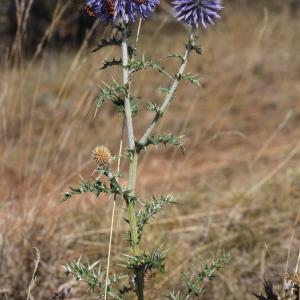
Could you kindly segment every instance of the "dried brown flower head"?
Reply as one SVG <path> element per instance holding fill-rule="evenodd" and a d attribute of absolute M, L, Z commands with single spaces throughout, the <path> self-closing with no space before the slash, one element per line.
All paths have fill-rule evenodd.
<path fill-rule="evenodd" d="M 95 162 L 96 160 L 96 162 L 100 168 L 108 169 L 110 166 L 112 161 L 112 157 L 111 153 L 107 147 L 103 146 L 97 146 L 92 153 L 92 157 Z"/>

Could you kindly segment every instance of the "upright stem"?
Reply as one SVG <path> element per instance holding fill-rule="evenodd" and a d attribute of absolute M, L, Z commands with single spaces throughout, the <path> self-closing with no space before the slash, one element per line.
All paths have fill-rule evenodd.
<path fill-rule="evenodd" d="M 123 82 L 124 86 L 127 86 L 127 91 L 126 96 L 124 101 L 125 113 L 126 124 L 128 139 L 129 150 L 132 150 L 133 156 L 131 159 L 129 169 L 129 180 L 128 185 L 133 195 L 135 192 L 136 183 L 138 160 L 138 155 L 135 149 L 135 142 L 132 119 L 132 114 L 130 102 L 130 73 L 128 67 L 129 58 L 128 55 L 128 39 L 125 32 L 122 37 L 122 51 L 123 73 Z M 129 201 L 127 205 L 130 230 L 131 244 L 133 255 L 136 256 L 140 255 L 139 242 L 135 207 L 135 203 Z M 136 288 L 136 293 L 139 300 L 144 300 L 143 284 L 139 284 L 144 281 L 143 274 L 135 274 Z"/>
<path fill-rule="evenodd" d="M 150 135 L 160 119 L 162 115 L 162 114 L 170 103 L 175 93 L 180 82 L 181 78 L 184 73 L 185 69 L 187 65 L 188 59 L 192 50 L 195 36 L 195 27 L 192 27 L 189 38 L 187 46 L 185 52 L 183 56 L 182 63 L 170 89 L 165 98 L 160 108 L 160 113 L 155 116 L 150 124 L 146 130 L 145 134 L 143 136 L 139 142 L 141 145 L 145 144 Z"/>
<path fill-rule="evenodd" d="M 136 217 L 135 205 L 133 202 L 129 202 L 128 205 L 128 211 L 130 227 L 131 238 L 132 250 L 133 254 L 136 256 L 140 255 L 139 242 Z M 132 191 L 133 195 L 135 191 L 136 179 L 137 175 L 138 155 L 139 154 L 135 153 L 130 163 L 129 178 L 129 189 Z"/>
<path fill-rule="evenodd" d="M 129 86 L 130 82 L 129 81 L 130 75 L 128 67 L 129 60 L 128 55 L 128 40 L 124 33 L 123 35 L 122 42 L 122 52 L 123 72 L 123 80 L 124 86 L 127 86 L 128 91 L 126 96 L 124 105 L 125 107 L 125 112 L 126 124 L 128 136 L 128 139 L 129 149 L 134 151 L 135 145 L 133 127 L 132 119 L 132 115 L 130 102 L 129 91 Z"/>
<path fill-rule="evenodd" d="M 129 60 L 128 55 L 128 41 L 127 36 L 123 33 L 122 42 L 122 47 L 123 69 L 123 81 L 124 85 L 128 87 L 128 91 L 124 101 L 125 111 L 126 125 L 128 137 L 128 141 L 129 149 L 133 151 L 133 156 L 130 162 L 129 173 L 129 188 L 133 193 L 135 192 L 138 156 L 135 150 L 135 141 L 133 127 L 132 118 L 132 114 L 130 102 L 129 89 L 130 80 L 130 75 L 128 67 Z M 134 255 L 139 255 L 140 252 L 138 243 L 139 243 L 138 237 L 137 224 L 135 210 L 135 204 L 129 201 L 128 206 L 128 210 L 130 230 L 131 235 L 132 251 Z"/>
<path fill-rule="evenodd" d="M 130 100 L 130 72 L 128 66 L 129 61 L 128 52 L 128 39 L 125 32 L 123 33 L 122 40 L 122 51 L 123 73 L 123 83 L 127 91 L 124 101 L 126 125 L 128 137 L 129 150 L 131 150 L 132 155 L 129 168 L 129 181 L 128 185 L 133 195 L 135 192 L 138 162 L 138 154 L 135 148 L 135 140 L 133 128 L 131 107 Z M 187 64 L 188 59 L 193 47 L 193 43 L 195 31 L 195 28 L 192 28 L 188 43 L 180 68 L 168 93 L 159 110 L 163 112 L 169 104 L 178 86 Z M 135 203 L 129 201 L 127 204 L 130 230 L 132 251 L 134 256 L 140 256 L 139 240 L 137 226 Z M 144 295 L 143 291 L 144 287 L 144 272 L 138 272 L 135 274 L 136 292 L 138 300 L 144 300 Z M 140 142 L 141 144 L 145 143 L 162 115 L 158 114 L 151 122 Z"/>

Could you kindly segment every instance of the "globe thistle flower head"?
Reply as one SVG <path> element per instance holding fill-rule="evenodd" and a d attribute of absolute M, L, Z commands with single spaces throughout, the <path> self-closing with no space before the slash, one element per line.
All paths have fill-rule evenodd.
<path fill-rule="evenodd" d="M 178 20 L 188 24 L 194 27 L 198 27 L 200 23 L 205 29 L 209 25 L 214 24 L 215 20 L 221 16 L 217 13 L 223 9 L 222 5 L 222 0 L 174 0 L 172 3 L 177 15 Z"/>
<path fill-rule="evenodd" d="M 85 11 L 91 16 L 97 17 L 98 18 L 103 22 L 107 24 L 112 23 L 115 21 L 115 5 L 113 0 L 87 0 L 86 3 L 85 7 Z"/>
<path fill-rule="evenodd" d="M 160 3 L 160 1 L 158 0 L 134 0 L 132 1 L 128 1 L 130 2 L 131 10 L 133 15 L 133 19 L 132 21 L 134 22 L 136 17 L 141 18 L 144 20 L 145 20 L 153 13 L 156 8 Z"/>
<path fill-rule="evenodd" d="M 111 166 L 112 158 L 112 157 L 111 153 L 107 147 L 103 146 L 97 146 L 92 153 L 92 157 L 95 162 L 97 163 L 100 168 L 107 169 Z"/>
<path fill-rule="evenodd" d="M 137 18 L 147 19 L 153 12 L 160 2 L 159 0 L 87 0 L 86 3 L 85 9 L 88 14 L 97 17 L 102 21 L 107 24 L 112 23 L 123 23 L 135 22 Z"/>

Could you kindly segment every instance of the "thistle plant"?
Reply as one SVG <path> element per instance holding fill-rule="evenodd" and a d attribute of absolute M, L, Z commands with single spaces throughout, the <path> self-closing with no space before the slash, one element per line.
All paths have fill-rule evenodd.
<path fill-rule="evenodd" d="M 124 269 L 124 274 L 109 276 L 109 268 L 110 250 L 108 257 L 108 262 L 105 267 L 102 262 L 85 265 L 79 260 L 68 264 L 65 268 L 67 273 L 71 273 L 76 280 L 82 280 L 86 282 L 91 290 L 97 293 L 100 298 L 109 299 L 125 299 L 129 293 L 135 294 L 138 300 L 144 300 L 144 292 L 145 278 L 152 271 L 164 272 L 168 250 L 161 247 L 154 249 L 141 249 L 144 227 L 165 207 L 175 203 L 174 197 L 170 195 L 162 196 L 153 196 L 151 200 L 143 200 L 136 192 L 138 162 L 140 153 L 152 145 L 172 145 L 184 150 L 182 137 L 173 135 L 155 132 L 156 127 L 163 117 L 167 109 L 176 96 L 176 91 L 181 81 L 186 81 L 194 85 L 200 85 L 197 75 L 185 72 L 191 53 L 201 54 L 201 49 L 198 43 L 197 30 L 199 25 L 204 27 L 214 23 L 219 16 L 219 12 L 222 8 L 220 0 L 176 0 L 172 3 L 175 14 L 179 22 L 185 22 L 190 27 L 186 46 L 182 54 L 170 54 L 167 58 L 176 58 L 179 63 L 177 74 L 173 75 L 163 68 L 157 61 L 139 58 L 136 44 L 131 44 L 131 26 L 136 22 L 146 21 L 159 5 L 159 0 L 88 0 L 85 7 L 87 12 L 92 16 L 98 18 L 105 24 L 114 25 L 117 33 L 111 38 L 102 40 L 93 51 L 95 52 L 107 47 L 119 47 L 121 54 L 120 58 L 104 61 L 101 70 L 116 66 L 121 68 L 124 81 L 104 85 L 100 90 L 96 102 L 97 113 L 108 102 L 117 107 L 118 111 L 124 115 L 124 125 L 127 138 L 127 148 L 119 153 L 118 157 L 126 157 L 129 162 L 129 169 L 121 174 L 119 168 L 112 168 L 112 156 L 106 147 L 98 146 L 91 155 L 97 164 L 96 172 L 97 176 L 95 180 L 91 181 L 84 180 L 65 194 L 65 201 L 76 195 L 91 192 L 97 197 L 106 193 L 113 201 L 118 197 L 124 200 L 127 214 L 125 220 L 128 225 L 128 232 L 126 236 L 130 247 L 130 252 L 122 255 L 121 265 Z M 147 108 L 154 116 L 143 134 L 139 138 L 135 133 L 134 116 L 139 113 L 139 103 L 142 101 L 134 96 L 133 76 L 144 70 L 153 70 L 166 77 L 171 81 L 169 86 L 160 88 L 164 97 L 160 104 L 154 103 L 148 104 Z M 193 275 L 185 275 L 185 288 L 169 292 L 165 291 L 161 298 L 172 299 L 188 299 L 199 297 L 204 291 L 203 287 L 204 279 L 212 279 L 215 273 L 228 262 L 228 256 L 224 255 L 210 263 L 206 264 L 202 270 Z M 119 179 L 122 175 L 127 177 L 127 185 L 121 185 Z"/>

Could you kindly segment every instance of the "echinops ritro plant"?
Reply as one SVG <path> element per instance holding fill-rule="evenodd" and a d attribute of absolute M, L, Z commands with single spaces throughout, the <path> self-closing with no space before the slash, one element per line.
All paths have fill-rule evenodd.
<path fill-rule="evenodd" d="M 101 299 L 133 299 L 144 300 L 144 283 L 151 285 L 151 281 L 145 280 L 151 272 L 155 270 L 161 272 L 165 270 L 167 251 L 160 247 L 156 249 L 141 249 L 141 242 L 145 225 L 166 206 L 175 203 L 174 197 L 170 195 L 155 197 L 148 201 L 142 200 L 136 192 L 137 172 L 140 153 L 151 145 L 172 145 L 183 149 L 182 137 L 154 132 L 157 125 L 161 120 L 175 95 L 179 84 L 183 80 L 199 86 L 197 75 L 185 72 L 188 61 L 192 53 L 201 54 L 201 50 L 196 33 L 197 27 L 211 25 L 220 17 L 219 13 L 223 9 L 221 0 L 175 0 L 171 3 L 178 22 L 186 23 L 190 28 L 186 46 L 182 54 L 170 54 L 167 58 L 175 58 L 180 63 L 176 75 L 171 75 L 156 61 L 138 57 L 136 46 L 131 44 L 131 29 L 132 23 L 146 21 L 155 11 L 159 4 L 159 0 L 87 0 L 85 4 L 85 10 L 91 16 L 99 19 L 105 25 L 113 25 L 118 33 L 108 39 L 101 40 L 95 51 L 108 47 L 119 47 L 122 54 L 121 58 L 104 61 L 101 71 L 113 66 L 119 66 L 122 71 L 123 79 L 122 83 L 116 81 L 102 87 L 97 98 L 97 112 L 107 101 L 117 107 L 119 112 L 124 113 L 124 122 L 127 138 L 127 147 L 125 154 L 120 151 L 118 157 L 126 157 L 129 161 L 129 170 L 124 173 L 128 180 L 127 186 L 120 184 L 119 179 L 121 175 L 119 168 L 113 169 L 111 163 L 112 159 L 109 149 L 103 146 L 98 146 L 91 155 L 97 164 L 97 178 L 92 182 L 84 180 L 65 194 L 65 201 L 76 195 L 92 191 L 98 198 L 102 194 L 108 194 L 112 200 L 118 197 L 123 199 L 126 206 L 128 229 L 127 239 L 130 247 L 130 252 L 124 255 L 120 264 L 125 268 L 123 274 L 109 275 L 109 269 L 110 252 L 109 250 L 107 268 L 98 268 L 98 262 L 91 265 L 85 265 L 79 260 L 68 264 L 65 268 L 67 273 L 71 273 L 77 281 L 85 281 L 91 290 Z M 141 100 L 133 96 L 134 85 L 133 80 L 134 75 L 144 70 L 153 70 L 168 77 L 171 81 L 170 86 L 161 88 L 164 98 L 160 104 L 150 103 L 147 108 L 154 116 L 142 136 L 136 137 L 133 116 L 140 112 L 138 104 Z M 204 291 L 203 287 L 205 279 L 212 279 L 217 271 L 229 260 L 227 253 L 207 264 L 197 274 L 185 274 L 183 288 L 176 290 L 162 292 L 161 299 L 187 299 L 198 298 Z"/>

